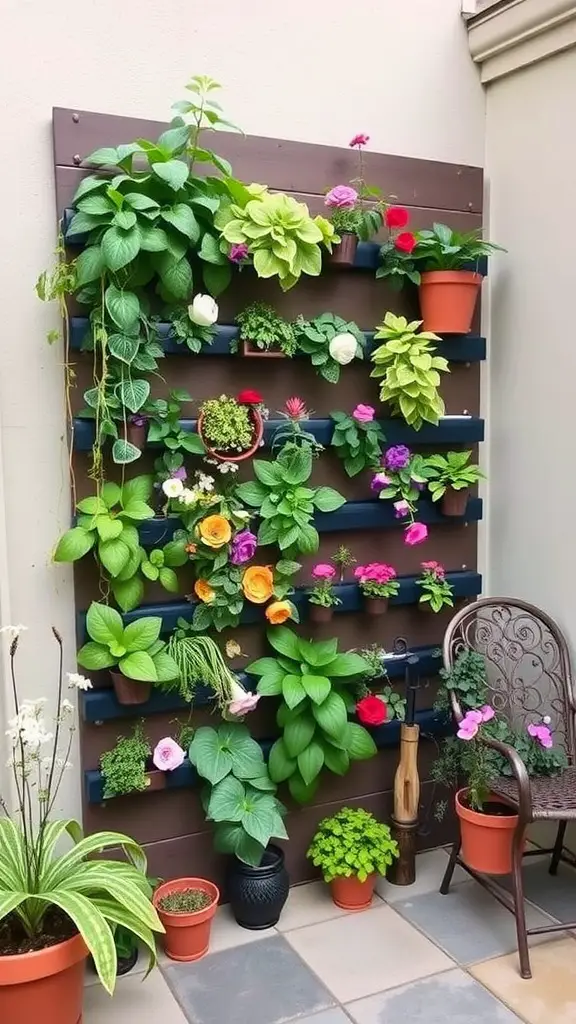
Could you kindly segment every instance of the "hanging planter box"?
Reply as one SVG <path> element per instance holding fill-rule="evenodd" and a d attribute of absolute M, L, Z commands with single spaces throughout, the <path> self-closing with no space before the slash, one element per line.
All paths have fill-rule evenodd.
<path fill-rule="evenodd" d="M 284 359 L 286 358 L 285 354 L 279 349 L 272 348 L 268 349 L 262 349 L 258 348 L 257 344 L 249 340 L 242 340 L 242 356 L 249 358 L 277 358 Z"/>

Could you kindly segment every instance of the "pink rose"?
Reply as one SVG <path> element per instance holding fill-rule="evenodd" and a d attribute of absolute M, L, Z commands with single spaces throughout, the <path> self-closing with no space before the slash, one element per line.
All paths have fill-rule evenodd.
<path fill-rule="evenodd" d="M 165 771 L 172 771 L 182 765 L 185 757 L 185 751 L 170 737 L 166 737 L 158 742 L 154 750 L 152 759 L 155 767 L 160 770 Z"/>
<path fill-rule="evenodd" d="M 404 540 L 406 544 L 413 546 L 421 543 L 425 541 L 428 535 L 428 530 L 426 525 L 419 522 L 415 522 L 406 527 Z"/>
<path fill-rule="evenodd" d="M 352 209 L 355 205 L 358 199 L 358 192 L 352 187 L 345 185 L 338 185 L 328 192 L 325 199 L 325 205 L 332 208 L 341 209 Z"/>
<path fill-rule="evenodd" d="M 332 565 L 323 563 L 319 563 L 312 568 L 312 577 L 315 579 L 321 579 L 330 580 L 334 578 L 336 571 Z"/>
<path fill-rule="evenodd" d="M 362 404 L 358 404 L 352 413 L 352 417 L 360 423 L 365 423 L 373 421 L 375 414 L 375 409 L 370 406 Z"/>

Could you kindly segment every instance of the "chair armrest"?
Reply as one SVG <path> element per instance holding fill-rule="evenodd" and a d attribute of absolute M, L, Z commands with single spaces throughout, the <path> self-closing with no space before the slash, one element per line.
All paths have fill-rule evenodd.
<path fill-rule="evenodd" d="M 518 788 L 518 801 L 520 817 L 526 821 L 532 821 L 532 807 L 530 781 L 524 762 L 516 750 L 508 744 L 482 734 L 481 741 L 487 746 L 503 755 L 509 763 Z"/>

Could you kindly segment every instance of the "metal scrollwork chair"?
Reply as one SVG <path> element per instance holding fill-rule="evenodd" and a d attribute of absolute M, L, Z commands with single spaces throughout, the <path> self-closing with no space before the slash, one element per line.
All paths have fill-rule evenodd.
<path fill-rule="evenodd" d="M 564 748 L 569 766 L 557 777 L 529 777 L 519 754 L 511 746 L 491 741 L 510 763 L 513 776 L 499 778 L 491 788 L 517 811 L 518 823 L 514 833 L 511 893 L 496 882 L 493 876 L 482 875 L 468 867 L 460 858 L 460 840 L 455 841 L 440 892 L 446 895 L 457 863 L 515 916 L 521 977 L 531 978 L 528 935 L 574 929 L 576 922 L 526 929 L 522 871 L 522 857 L 550 852 L 549 874 L 556 875 L 560 859 L 574 864 L 574 858 L 562 847 L 567 823 L 576 819 L 576 768 L 575 723 L 576 699 L 567 644 L 562 632 L 551 618 L 537 607 L 516 599 L 496 597 L 480 599 L 457 613 L 448 626 L 443 645 L 444 666 L 449 670 L 461 650 L 469 648 L 484 657 L 492 707 L 514 727 L 524 727 L 538 718 L 549 716 L 555 744 Z M 525 830 L 530 823 L 541 820 L 558 821 L 557 835 L 553 848 L 524 851 Z M 457 722 L 463 717 L 457 701 L 453 699 L 453 712 Z"/>

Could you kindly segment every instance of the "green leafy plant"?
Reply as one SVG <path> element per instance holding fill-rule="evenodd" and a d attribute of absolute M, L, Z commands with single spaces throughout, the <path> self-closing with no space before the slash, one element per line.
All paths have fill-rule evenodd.
<path fill-rule="evenodd" d="M 373 815 L 362 808 L 350 808 L 344 807 L 334 815 L 321 821 L 306 855 L 322 872 L 324 881 L 329 882 L 338 877 L 356 877 L 362 882 L 375 873 L 384 876 L 399 854 L 397 843 L 392 839 L 389 827 L 377 821 Z"/>
<path fill-rule="evenodd" d="M 77 660 L 83 668 L 94 671 L 118 666 L 119 671 L 130 679 L 153 683 L 175 679 L 178 675 L 178 666 L 166 651 L 166 644 L 159 639 L 163 619 L 155 616 L 143 617 L 124 626 L 121 615 L 115 610 L 105 605 L 92 602 L 86 616 L 86 629 L 91 639 L 78 651 Z"/>
<path fill-rule="evenodd" d="M 422 572 L 415 582 L 422 592 L 418 602 L 424 604 L 428 603 L 433 612 L 440 612 L 444 606 L 454 607 L 453 586 L 446 580 L 444 567 L 435 561 L 427 561 L 421 563 Z"/>
<path fill-rule="evenodd" d="M 331 444 L 342 461 L 347 474 L 351 477 L 355 476 L 366 469 L 374 469 L 379 466 L 385 436 L 378 422 L 373 418 L 374 410 L 368 406 L 357 406 L 351 415 L 338 411 L 330 414 L 335 424 L 333 432 Z M 361 418 L 368 415 L 369 410 L 372 414 L 372 419 Z"/>
<path fill-rule="evenodd" d="M 159 688 L 168 691 L 177 688 L 185 700 L 192 705 L 198 686 L 204 686 L 212 690 L 220 713 L 225 714 L 238 688 L 243 689 L 235 673 L 230 670 L 218 646 L 211 637 L 191 635 L 191 625 L 179 617 L 177 624 L 177 628 L 168 643 L 168 652 L 178 666 L 178 678 L 159 683 Z M 180 739 L 180 745 L 184 745 Z"/>
<path fill-rule="evenodd" d="M 288 442 L 309 448 L 313 455 L 318 455 L 324 450 L 324 446 L 319 443 L 314 434 L 303 427 L 303 422 L 312 418 L 313 414 L 306 407 L 305 403 L 297 395 L 287 399 L 282 409 L 278 411 L 283 421 L 274 431 L 270 447 L 274 454 Z"/>
<path fill-rule="evenodd" d="M 249 405 L 240 403 L 236 398 L 223 394 L 216 398 L 206 400 L 199 409 L 202 417 L 202 435 L 211 448 L 221 452 L 228 452 L 232 454 L 248 450 L 254 442 L 254 427 L 251 417 L 251 409 Z"/>
<path fill-rule="evenodd" d="M 431 332 L 416 333 L 421 321 L 408 322 L 405 317 L 398 317 L 391 313 L 387 313 L 382 324 L 374 335 L 376 340 L 384 339 L 384 344 L 373 351 L 371 358 L 375 365 L 370 376 L 381 380 L 380 387 L 380 400 L 390 404 L 393 413 L 402 416 L 410 426 L 419 431 L 424 421 L 437 425 L 446 410 L 438 390 L 440 385 L 440 372 L 449 372 L 447 360 L 443 357 L 435 355 L 433 342 L 441 340 Z"/>
<path fill-rule="evenodd" d="M 435 708 L 440 711 L 449 711 L 451 707 L 451 700 L 452 694 L 462 706 L 469 710 L 479 708 L 488 702 L 489 693 L 486 675 L 486 668 L 484 658 L 471 648 L 464 648 L 457 656 L 454 663 L 450 669 L 441 668 L 440 673 L 442 684 L 438 691 Z"/>
<path fill-rule="evenodd" d="M 268 763 L 270 776 L 276 784 L 287 780 L 291 796 L 300 803 L 309 802 L 315 794 L 323 767 L 338 775 L 346 774 L 351 761 L 368 759 L 377 752 L 371 735 L 361 726 L 348 720 L 348 712 L 354 710 L 353 680 L 367 671 L 366 661 L 355 652 L 338 653 L 336 639 L 315 642 L 303 639 L 286 627 L 280 626 L 267 631 L 268 641 L 277 656 L 262 658 L 248 665 L 246 671 L 259 677 L 258 693 L 264 696 L 281 697 L 276 719 L 283 735 L 272 745 Z"/>
<path fill-rule="evenodd" d="M 177 344 L 184 344 L 193 354 L 199 354 L 203 349 L 212 345 L 217 331 L 216 324 L 204 325 L 195 323 L 191 318 L 189 311 L 192 307 L 178 307 L 169 311 L 168 320 L 171 326 L 171 333 Z"/>
<path fill-rule="evenodd" d="M 286 357 L 293 357 L 297 347 L 293 326 L 281 317 L 271 306 L 261 303 L 253 303 L 235 317 L 239 328 L 239 340 L 251 343 L 261 350 L 279 349 Z M 233 350 L 237 350 L 237 341 Z"/>
<path fill-rule="evenodd" d="M 412 255 L 423 271 L 452 270 L 469 269 L 469 264 L 478 264 L 482 258 L 490 255 L 495 251 L 506 251 L 500 246 L 482 239 L 480 229 L 464 233 L 455 231 L 443 224 L 434 223 L 431 230 L 421 230 L 416 233 L 417 245 Z"/>
<path fill-rule="evenodd" d="M 351 550 L 344 545 L 340 545 L 335 553 L 331 557 L 331 562 L 339 568 L 339 581 L 343 583 L 346 569 L 351 567 L 357 563 L 357 559 L 353 556 Z"/>
<path fill-rule="evenodd" d="M 298 350 L 307 355 L 318 374 L 331 383 L 337 383 L 340 378 L 341 366 L 346 365 L 354 359 L 363 359 L 366 345 L 366 337 L 354 322 L 345 320 L 336 314 L 326 312 L 308 322 L 300 315 L 294 324 Z"/>
<path fill-rule="evenodd" d="M 288 442 L 282 449 L 274 461 L 254 460 L 253 465 L 256 480 L 239 484 L 237 488 L 237 495 L 248 507 L 258 509 L 262 520 L 258 532 L 258 543 L 262 545 L 277 544 L 283 552 L 313 553 L 319 549 L 319 535 L 312 522 L 315 511 L 332 512 L 345 503 L 345 498 L 330 487 L 304 487 L 312 472 L 313 456 L 309 447 Z"/>
<path fill-rule="evenodd" d="M 433 502 L 441 499 L 449 487 L 456 491 L 468 488 L 485 477 L 477 465 L 468 465 L 472 452 L 468 451 L 465 452 L 448 452 L 444 455 L 438 454 L 429 456 L 425 459 L 428 481 L 428 486 Z"/>
<path fill-rule="evenodd" d="M 148 581 L 159 582 L 164 589 L 172 593 L 177 593 L 179 588 L 178 577 L 174 570 L 176 567 L 180 567 L 186 564 L 188 560 L 188 555 L 186 551 L 184 542 L 174 540 L 167 543 L 163 548 L 159 548 L 146 552 L 140 567 L 143 574 Z"/>
<path fill-rule="evenodd" d="M 197 433 L 184 430 L 180 425 L 181 411 L 181 403 L 193 401 L 187 391 L 180 389 L 171 390 L 168 399 L 156 399 L 147 403 L 145 411 L 150 420 L 148 431 L 148 443 L 159 442 L 172 453 L 183 451 L 189 454 L 198 455 L 205 455 L 205 449 L 201 439 Z"/>
<path fill-rule="evenodd" d="M 334 592 L 334 583 L 336 571 L 332 565 L 328 563 L 319 563 L 313 567 L 311 572 L 313 584 L 307 591 L 308 599 L 309 603 L 315 605 L 328 608 L 335 607 L 343 603 L 341 600 Z"/>
<path fill-rule="evenodd" d="M 100 757 L 100 766 L 104 782 L 103 797 L 106 800 L 116 796 L 143 791 L 149 786 L 149 780 L 146 775 L 146 761 L 151 755 L 151 748 L 149 742 L 144 736 L 141 725 L 135 725 L 132 736 L 120 737 L 112 750 L 104 752 Z"/>
<path fill-rule="evenodd" d="M 241 724 L 225 723 L 218 728 L 202 727 L 196 731 L 189 750 L 189 758 L 199 774 L 208 784 L 202 797 L 207 819 L 215 823 L 215 846 L 220 853 L 234 854 L 240 861 L 257 867 L 271 838 L 288 839 L 282 818 L 286 811 L 275 795 L 276 785 L 272 780 L 259 745 L 250 735 L 247 728 Z"/>

